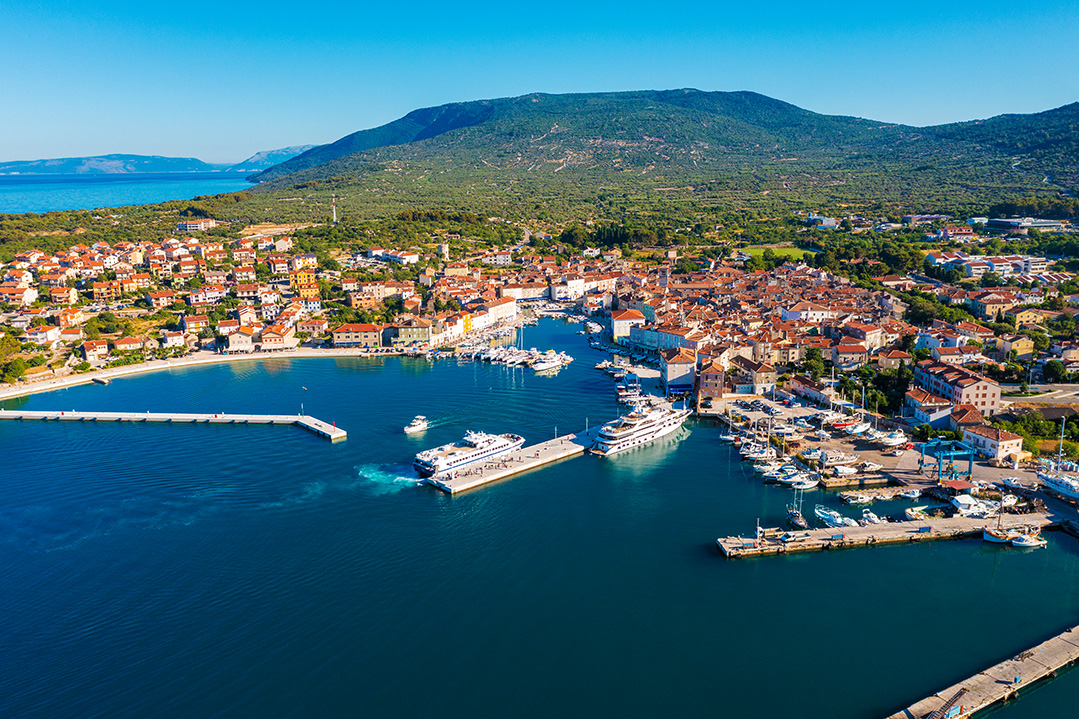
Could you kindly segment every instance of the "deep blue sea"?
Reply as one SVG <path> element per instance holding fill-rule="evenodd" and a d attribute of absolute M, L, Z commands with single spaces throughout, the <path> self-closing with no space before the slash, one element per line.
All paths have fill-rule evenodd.
<path fill-rule="evenodd" d="M 1027 552 L 962 541 L 734 561 L 720 558 L 714 537 L 783 523 L 789 491 L 754 480 L 708 422 L 692 423 L 662 442 L 610 458 L 579 456 L 455 498 L 416 483 L 409 464 L 416 451 L 459 438 L 468 429 L 521 432 L 529 443 L 617 416 L 611 380 L 591 366 L 604 357 L 589 349 L 575 326 L 548 320 L 525 330 L 524 347 L 567 349 L 578 361 L 551 378 L 497 365 L 406 359 L 275 359 L 153 373 L 7 401 L 6 408 L 295 413 L 300 409 L 347 429 L 348 440 L 335 444 L 295 427 L 0 422 L 0 607 L 0 716 L 7 717 L 627 717 L 881 717 L 1079 622 L 1079 541 L 1052 532 L 1048 550 Z M 1073 670 L 1002 710 L 1002 718 L 1071 716 L 1079 693 L 1079 673 Z M 433 420 L 425 436 L 407 438 L 400 429 L 417 413 Z M 806 500 L 840 506 L 835 496 L 815 491 Z"/>
<path fill-rule="evenodd" d="M 253 186 L 245 179 L 246 173 L 139 173 L 133 174 L 90 175 L 0 175 L 0 214 L 33 212 L 38 213 L 59 210 L 90 209 L 118 207 L 192 198 L 197 196 L 237 191 Z"/>

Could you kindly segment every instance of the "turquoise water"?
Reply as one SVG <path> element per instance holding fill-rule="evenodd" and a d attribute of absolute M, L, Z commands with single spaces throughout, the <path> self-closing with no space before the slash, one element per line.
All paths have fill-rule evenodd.
<path fill-rule="evenodd" d="M 1046 551 L 1026 553 L 965 541 L 725 562 L 714 549 L 715 536 L 782 522 L 790 492 L 749 478 L 709 423 L 694 424 L 655 445 L 611 458 L 577 457 L 456 498 L 415 483 L 409 463 L 417 450 L 456 439 L 468 428 L 520 432 L 531 442 L 616 416 L 610 380 L 591 366 L 600 359 L 570 327 L 548 320 L 526 331 L 525 346 L 564 348 L 579 360 L 553 378 L 495 365 L 396 359 L 273 360 L 155 373 L 8 401 L 7 408 L 264 412 L 306 412 L 344 427 L 350 438 L 335 445 L 295 427 L 0 423 L 0 454 L 4 459 L 0 508 L 0 602 L 6 611 L 0 670 L 0 717 L 627 716 L 873 717 L 886 714 L 1079 622 L 1079 542 L 1055 533 Z M 1079 672 L 1070 672 L 999 713 L 1011 717 L 1066 715 L 1079 693 Z M 400 430 L 416 413 L 430 416 L 433 427 L 420 439 L 407 438 Z M 806 502 L 840 503 L 819 491 Z"/>
<path fill-rule="evenodd" d="M 253 186 L 239 173 L 140 173 L 109 175 L 84 175 L 0 176 L 0 214 L 118 207 L 193 198 L 197 196 L 237 191 Z"/>

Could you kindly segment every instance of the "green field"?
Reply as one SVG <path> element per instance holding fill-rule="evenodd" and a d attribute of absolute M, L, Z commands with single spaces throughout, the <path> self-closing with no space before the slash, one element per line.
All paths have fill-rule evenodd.
<path fill-rule="evenodd" d="M 765 245 L 763 246 L 754 246 L 742 248 L 741 251 L 759 258 L 763 256 L 765 250 L 770 249 L 777 256 L 790 257 L 794 259 L 800 259 L 806 254 L 805 250 L 796 247 L 786 246 L 771 246 Z"/>

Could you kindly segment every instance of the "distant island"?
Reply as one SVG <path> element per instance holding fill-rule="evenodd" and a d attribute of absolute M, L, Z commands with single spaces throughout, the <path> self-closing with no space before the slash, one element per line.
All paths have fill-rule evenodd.
<path fill-rule="evenodd" d="M 261 151 L 236 164 L 211 164 L 195 158 L 181 158 L 152 155 L 120 154 L 4 162 L 0 163 L 0 175 L 52 175 L 56 174 L 95 175 L 155 173 L 229 172 L 234 173 L 262 171 L 311 149 L 311 145 L 297 146 Z"/>

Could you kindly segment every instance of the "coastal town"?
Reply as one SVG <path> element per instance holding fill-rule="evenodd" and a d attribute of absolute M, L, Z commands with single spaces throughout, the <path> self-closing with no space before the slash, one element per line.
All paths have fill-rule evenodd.
<path fill-rule="evenodd" d="M 985 217 L 957 227 L 938 215 L 903 218 L 916 226 L 936 222 L 925 235 L 968 250 L 926 250 L 921 272 L 876 277 L 871 285 L 793 258 L 768 269 L 752 269 L 753 254 L 732 247 L 721 260 L 697 257 L 693 249 L 657 251 L 643 258 L 623 258 L 619 248 L 585 247 L 576 254 L 536 255 L 524 241 L 509 249 L 475 252 L 450 260 L 450 236 L 428 247 L 389 249 L 376 246 L 330 256 L 295 251 L 289 228 L 251 228 L 229 242 L 206 234 L 214 220 L 182 221 L 175 237 L 159 243 L 76 244 L 53 254 L 24 250 L 0 268 L 5 351 L 0 361 L 4 381 L 16 388 L 93 371 L 179 357 L 263 356 L 302 350 L 420 353 L 459 346 L 516 321 L 526 306 L 555 302 L 602 323 L 607 343 L 649 356 L 659 366 L 664 394 L 694 397 L 699 406 L 737 394 L 766 395 L 778 387 L 821 404 L 858 403 L 881 418 L 927 433 L 952 432 L 957 440 L 984 430 L 1036 380 L 1059 381 L 1079 369 L 1079 341 L 1072 335 L 1079 299 L 1057 289 L 1073 276 L 1043 256 L 974 254 Z M 955 322 L 918 315 L 923 298 L 955 312 Z M 994 460 L 1027 460 L 1037 442 L 1027 441 L 1023 450 Z M 1022 222 L 993 220 L 1000 232 L 1026 232 Z M 837 225 L 835 220 L 811 214 L 808 224 Z M 984 287 L 987 275 L 1002 280 Z"/>

